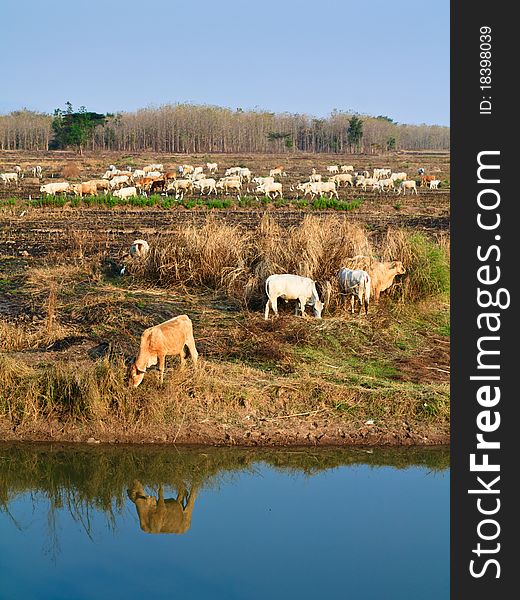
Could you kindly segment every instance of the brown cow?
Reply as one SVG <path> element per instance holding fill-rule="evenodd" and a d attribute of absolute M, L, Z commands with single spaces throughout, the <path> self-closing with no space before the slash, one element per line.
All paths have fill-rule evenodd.
<path fill-rule="evenodd" d="M 401 261 L 380 262 L 374 261 L 367 269 L 371 279 L 371 292 L 375 301 L 379 301 L 380 293 L 391 287 L 394 282 L 395 276 L 406 273 L 406 270 Z"/>
<path fill-rule="evenodd" d="M 421 181 L 420 186 L 423 187 L 428 185 L 430 181 L 434 181 L 436 178 L 436 176 L 432 175 L 422 175 L 421 177 Z"/>
<path fill-rule="evenodd" d="M 164 380 L 165 360 L 167 355 L 179 355 L 182 368 L 185 361 L 185 347 L 187 347 L 192 361 L 196 366 L 198 358 L 198 353 L 195 345 L 192 322 L 187 315 L 180 315 L 158 325 L 146 329 L 141 336 L 139 353 L 130 367 L 129 376 L 129 384 L 136 388 L 142 382 L 146 369 L 159 362 L 160 378 L 162 384 Z"/>
<path fill-rule="evenodd" d="M 97 196 L 97 184 L 93 182 L 85 182 L 87 183 L 72 184 L 71 187 L 75 195 L 79 195 L 81 197 L 84 195 L 88 195 Z"/>

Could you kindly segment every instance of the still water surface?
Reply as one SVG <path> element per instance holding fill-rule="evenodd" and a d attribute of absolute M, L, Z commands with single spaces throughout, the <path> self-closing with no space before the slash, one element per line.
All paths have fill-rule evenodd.
<path fill-rule="evenodd" d="M 85 447 L 58 445 L 0 445 L 0 599 L 15 599 L 152 599 L 161 598 L 208 599 L 302 599 L 335 598 L 359 600 L 441 600 L 449 598 L 449 452 L 446 448 L 249 450 L 204 448 L 186 449 L 126 446 L 120 447 Z"/>

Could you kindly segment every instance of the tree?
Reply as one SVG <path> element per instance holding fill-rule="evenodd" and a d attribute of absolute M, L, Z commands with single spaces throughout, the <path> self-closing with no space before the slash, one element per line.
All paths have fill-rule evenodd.
<path fill-rule="evenodd" d="M 351 147 L 355 147 L 359 151 L 360 146 L 363 135 L 363 122 L 360 118 L 354 115 L 349 119 L 349 126 L 347 132 L 347 140 Z"/>
<path fill-rule="evenodd" d="M 392 151 L 396 149 L 396 138 L 392 136 L 390 136 L 387 140 L 387 149 L 388 151 Z"/>
<path fill-rule="evenodd" d="M 66 110 L 55 109 L 52 124 L 52 128 L 54 135 L 53 148 L 65 148 L 68 146 L 75 146 L 81 155 L 84 147 L 98 125 L 104 125 L 106 120 L 106 116 L 98 113 L 87 111 L 85 107 L 81 106 L 77 112 L 74 112 L 71 102 L 66 102 Z"/>

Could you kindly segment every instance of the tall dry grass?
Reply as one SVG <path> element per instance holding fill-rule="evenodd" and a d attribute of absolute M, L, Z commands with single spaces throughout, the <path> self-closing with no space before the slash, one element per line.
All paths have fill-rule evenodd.
<path fill-rule="evenodd" d="M 152 240 L 153 249 L 146 261 L 135 264 L 133 273 L 162 286 L 204 286 L 224 293 L 249 308 L 256 308 L 264 299 L 263 287 L 266 278 L 273 273 L 291 273 L 309 277 L 318 282 L 318 287 L 330 302 L 329 310 L 338 305 L 340 298 L 337 283 L 337 272 L 342 267 L 369 269 L 375 260 L 401 260 L 407 271 L 406 275 L 398 280 L 390 294 L 397 301 L 414 301 L 449 290 L 449 241 L 445 236 L 438 239 L 427 237 L 423 234 L 402 229 L 390 229 L 381 237 L 361 226 L 336 216 L 319 217 L 308 215 L 299 225 L 288 228 L 283 227 L 266 214 L 255 230 L 251 231 L 239 226 L 230 226 L 210 216 L 202 227 L 191 226 L 169 235 Z"/>

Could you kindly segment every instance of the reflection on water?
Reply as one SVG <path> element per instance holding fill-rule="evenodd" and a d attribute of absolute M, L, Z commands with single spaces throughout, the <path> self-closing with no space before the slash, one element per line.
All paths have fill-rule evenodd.
<path fill-rule="evenodd" d="M 183 534 L 190 528 L 193 508 L 197 492 L 194 485 L 189 492 L 183 484 L 175 498 L 164 498 L 163 484 L 159 488 L 158 497 L 146 495 L 143 485 L 136 479 L 128 492 L 128 496 L 135 505 L 139 519 L 141 529 L 148 533 L 168 533 Z"/>
<path fill-rule="evenodd" d="M 133 598 L 145 593 L 159 599 L 181 594 L 188 598 L 306 598 L 328 595 L 357 599 L 440 599 L 449 597 L 449 451 L 445 448 L 302 449 L 262 450 L 120 446 L 26 445 L 0 445 L 0 598 Z"/>

